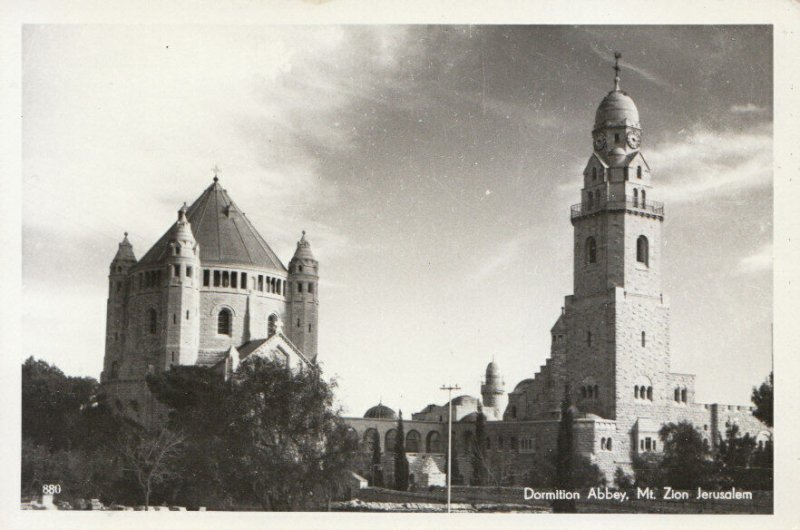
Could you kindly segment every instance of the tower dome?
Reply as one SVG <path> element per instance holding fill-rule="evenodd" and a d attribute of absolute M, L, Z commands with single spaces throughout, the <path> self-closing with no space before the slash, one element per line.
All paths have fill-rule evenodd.
<path fill-rule="evenodd" d="M 638 110 L 632 98 L 622 91 L 617 87 L 607 94 L 600 104 L 596 112 L 594 130 L 606 127 L 628 126 L 639 128 L 640 122 Z"/>
<path fill-rule="evenodd" d="M 486 377 L 487 379 L 491 378 L 500 374 L 499 367 L 496 362 L 492 361 L 487 365 L 486 372 Z"/>

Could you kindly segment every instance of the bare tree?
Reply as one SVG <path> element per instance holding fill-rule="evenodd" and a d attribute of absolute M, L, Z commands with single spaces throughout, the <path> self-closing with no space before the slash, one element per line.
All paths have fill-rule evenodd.
<path fill-rule="evenodd" d="M 145 510 L 149 510 L 151 489 L 174 475 L 172 464 L 184 442 L 184 436 L 164 428 L 157 431 L 149 431 L 131 428 L 124 430 L 120 437 L 118 448 L 123 464 L 123 470 L 132 473 L 144 495 Z"/>

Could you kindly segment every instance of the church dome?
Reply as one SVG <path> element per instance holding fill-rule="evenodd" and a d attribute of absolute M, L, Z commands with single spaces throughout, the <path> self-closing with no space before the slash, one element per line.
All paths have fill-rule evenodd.
<path fill-rule="evenodd" d="M 397 419 L 396 413 L 390 408 L 384 405 L 380 404 L 369 408 L 364 415 L 364 418 L 375 419 Z"/>
<path fill-rule="evenodd" d="M 638 110 L 633 100 L 627 94 L 620 90 L 612 90 L 601 102 L 596 112 L 594 129 L 598 129 L 603 127 L 616 126 L 627 126 L 640 127 Z"/>

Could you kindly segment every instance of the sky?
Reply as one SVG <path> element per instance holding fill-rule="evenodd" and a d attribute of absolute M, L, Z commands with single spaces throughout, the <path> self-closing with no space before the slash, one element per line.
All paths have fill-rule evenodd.
<path fill-rule="evenodd" d="M 572 286 L 572 234 L 568 206 L 579 201 L 583 169 L 592 151 L 591 130 L 597 105 L 613 86 L 613 50 L 623 52 L 622 87 L 638 105 L 643 129 L 641 150 L 653 170 L 652 199 L 665 202 L 663 288 L 671 306 L 672 371 L 697 374 L 697 401 L 748 404 L 751 388 L 765 379 L 771 368 L 773 192 L 772 159 L 772 33 L 767 26 L 134 26 L 51 25 L 26 27 L 23 32 L 23 235 L 24 358 L 30 355 L 53 362 L 69 374 L 99 377 L 103 359 L 108 266 L 126 230 L 139 258 L 171 224 L 180 205 L 194 200 L 211 182 L 213 166 L 221 167 L 220 182 L 286 264 L 303 229 L 321 266 L 319 356 L 326 376 L 337 378 L 336 396 L 346 415 L 359 415 L 379 401 L 408 413 L 447 399 L 439 386 L 456 383 L 475 396 L 488 361 L 499 363 L 508 390 L 537 371 L 549 355 L 550 331 Z"/>

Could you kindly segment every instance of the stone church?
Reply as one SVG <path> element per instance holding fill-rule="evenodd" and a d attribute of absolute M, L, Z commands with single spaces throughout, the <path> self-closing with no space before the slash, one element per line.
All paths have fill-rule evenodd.
<path fill-rule="evenodd" d="M 551 354 L 533 377 L 522 379 L 509 393 L 497 362 L 488 363 L 480 398 L 464 395 L 453 398 L 453 453 L 465 482 L 472 471 L 468 457 L 479 412 L 485 415 L 490 473 L 496 483 L 513 484 L 525 481 L 527 473 L 535 473 L 537 458 L 555 448 L 562 400 L 568 392 L 576 412 L 575 437 L 578 451 L 597 464 L 610 482 L 617 467 L 629 472 L 633 455 L 661 451 L 658 431 L 665 423 L 689 420 L 701 431 L 709 448 L 717 443 L 731 421 L 763 443 L 772 433 L 752 415 L 752 407 L 695 402 L 694 375 L 670 371 L 670 312 L 660 279 L 664 261 L 661 232 L 666 210 L 658 199 L 658 181 L 642 150 L 642 129 L 638 110 L 632 98 L 621 90 L 618 65 L 613 88 L 600 102 L 591 131 L 591 154 L 583 172 L 580 201 L 568 210 L 573 229 L 574 285 L 551 331 Z M 317 351 L 319 265 L 303 233 L 287 269 L 216 179 L 193 204 L 179 209 L 176 222 L 138 261 L 126 236 L 110 266 L 105 359 L 101 382 L 116 409 L 147 426 L 163 420 L 167 411 L 148 392 L 145 375 L 177 365 L 213 366 L 225 378 L 249 355 L 269 356 L 299 370 L 315 362 Z M 405 444 L 414 484 L 434 484 L 442 478 L 432 470 L 444 467 L 449 406 L 431 404 L 405 420 Z M 359 417 L 344 418 L 366 447 L 378 438 L 384 461 L 384 478 L 390 482 L 397 421 L 396 411 L 381 403 Z"/>
<path fill-rule="evenodd" d="M 576 412 L 575 435 L 577 450 L 598 466 L 611 483 L 617 466 L 630 473 L 633 454 L 661 451 L 658 431 L 664 423 L 688 420 L 699 429 L 710 448 L 725 434 L 726 423 L 731 422 L 763 443 L 772 433 L 751 414 L 754 407 L 695 402 L 694 375 L 671 372 L 669 302 L 662 289 L 661 272 L 665 264 L 662 248 L 662 226 L 665 216 L 665 206 L 658 200 L 658 179 L 642 151 L 642 129 L 638 110 L 632 98 L 621 90 L 618 64 L 613 89 L 600 102 L 591 131 L 591 154 L 583 172 L 580 202 L 570 207 L 569 215 L 573 228 L 573 294 L 566 297 L 562 310 L 551 330 L 551 349 L 549 358 L 536 374 L 519 382 L 507 396 L 507 406 L 498 418 L 498 406 L 503 395 L 503 381 L 496 363 L 489 363 L 481 390 L 486 424 L 489 471 L 498 483 L 514 484 L 526 480 L 526 473 L 535 473 L 537 456 L 555 449 L 562 401 L 568 392 Z M 448 405 L 429 405 L 405 423 L 412 470 L 420 455 L 443 453 L 446 446 Z M 460 472 L 468 482 L 471 468 L 468 458 L 480 399 L 468 396 L 453 398 L 453 453 L 458 459 Z M 350 423 L 364 438 L 366 444 L 375 438 L 373 430 L 378 431 L 389 471 L 396 423 L 394 411 L 382 404 L 367 411 L 364 418 L 349 418 Z"/>
<path fill-rule="evenodd" d="M 147 373 L 169 369 L 173 365 L 195 365 L 215 367 L 226 378 L 248 355 L 261 355 L 280 360 L 291 367 L 303 368 L 314 362 L 317 352 L 319 266 L 303 233 L 287 269 L 245 215 L 232 200 L 215 175 L 213 182 L 190 207 L 185 205 L 177 211 L 177 220 L 138 261 L 126 234 L 110 266 L 105 358 L 101 382 L 114 407 L 121 413 L 145 425 L 154 425 L 163 420 L 167 411 L 149 392 L 145 380 Z"/>

